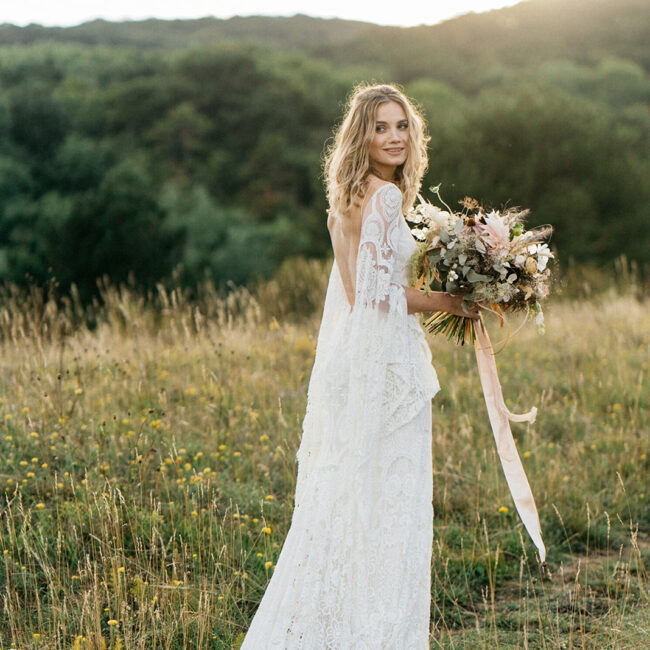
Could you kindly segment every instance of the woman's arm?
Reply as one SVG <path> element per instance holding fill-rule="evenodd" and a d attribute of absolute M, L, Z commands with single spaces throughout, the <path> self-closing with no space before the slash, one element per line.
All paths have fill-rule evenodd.
<path fill-rule="evenodd" d="M 479 318 L 479 309 L 472 301 L 467 305 L 468 313 L 463 312 L 461 305 L 463 298 L 462 294 L 453 295 L 443 292 L 432 292 L 428 295 L 422 291 L 414 289 L 410 287 L 404 286 L 408 313 L 444 311 L 450 313 L 477 319 Z"/>
<path fill-rule="evenodd" d="M 406 313 L 442 311 L 478 319 L 478 307 L 473 303 L 468 304 L 468 314 L 463 311 L 461 305 L 463 297 L 462 291 L 454 296 L 444 292 L 433 292 L 427 295 L 423 292 L 401 284 L 391 281 L 395 258 L 395 252 L 390 234 L 397 226 L 402 207 L 402 195 L 398 187 L 392 183 L 384 183 L 373 193 L 369 200 L 376 202 L 375 211 L 362 220 L 360 239 L 356 262 L 355 304 L 359 303 L 364 307 L 376 308 L 381 312 L 388 312 L 395 309 L 406 307 Z"/>

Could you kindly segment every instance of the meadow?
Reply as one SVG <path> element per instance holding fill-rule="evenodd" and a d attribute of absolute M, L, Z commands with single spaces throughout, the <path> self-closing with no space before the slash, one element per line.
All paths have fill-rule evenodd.
<path fill-rule="evenodd" d="M 205 283 L 195 295 L 161 286 L 144 296 L 130 286 L 101 283 L 102 301 L 83 308 L 74 293 L 56 299 L 56 282 L 48 290 L 0 288 L 0 602 L 0 648 L 237 648 L 269 580 L 291 520 L 298 448 L 328 263 L 305 261 L 285 265 L 278 275 L 252 290 L 234 289 L 227 294 Z M 536 423 L 511 425 L 537 502 L 548 554 L 548 568 L 543 570 L 516 513 L 498 460 L 471 348 L 454 346 L 441 338 L 429 338 L 442 389 L 433 401 L 434 541 L 432 564 L 432 648 L 641 648 L 650 634 L 648 566 L 650 554 L 648 375 L 650 324 L 649 293 L 623 260 L 610 276 L 568 270 L 545 309 L 546 333 L 540 336 L 530 322 L 498 353 L 497 361 L 506 404 L 516 413 L 538 406 Z M 495 350 L 516 319 L 502 329 L 487 319 Z"/>

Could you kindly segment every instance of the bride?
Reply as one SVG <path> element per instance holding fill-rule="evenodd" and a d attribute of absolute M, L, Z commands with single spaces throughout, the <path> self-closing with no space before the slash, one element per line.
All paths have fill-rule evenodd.
<path fill-rule="evenodd" d="M 296 456 L 298 463 L 293 518 L 273 573 L 241 647 L 245 650 L 290 649 L 317 650 L 426 650 L 429 646 L 431 563 L 433 529 L 431 399 L 440 388 L 417 312 L 441 310 L 478 319 L 478 307 L 471 302 L 469 315 L 461 310 L 462 296 L 436 292 L 427 295 L 408 286 L 408 262 L 416 244 L 402 215 L 415 201 L 427 163 L 427 137 L 422 116 L 402 92 L 390 85 L 358 86 L 350 96 L 346 114 L 325 157 L 325 176 L 329 208 L 328 226 L 334 254 L 309 388 L 301 442 Z"/>

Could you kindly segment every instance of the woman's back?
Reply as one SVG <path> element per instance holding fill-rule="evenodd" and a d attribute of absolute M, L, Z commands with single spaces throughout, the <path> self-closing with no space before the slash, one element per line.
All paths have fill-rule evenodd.
<path fill-rule="evenodd" d="M 377 179 L 371 179 L 361 202 L 353 203 L 347 215 L 329 214 L 327 224 L 336 261 L 349 304 L 353 306 L 354 302 L 356 278 L 356 264 L 363 218 L 363 210 L 369 205 L 369 199 L 375 191 L 385 183 Z"/>

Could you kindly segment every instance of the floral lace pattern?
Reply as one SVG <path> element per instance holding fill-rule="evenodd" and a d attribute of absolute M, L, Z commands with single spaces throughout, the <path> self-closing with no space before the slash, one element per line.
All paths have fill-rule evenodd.
<path fill-rule="evenodd" d="M 396 185 L 385 184 L 372 195 L 364 212 L 356 266 L 355 303 L 350 309 L 336 262 L 332 266 L 309 389 L 301 443 L 296 456 L 298 467 L 293 518 L 274 570 L 242 646 L 243 650 L 281 649 L 286 650 L 424 650 L 429 647 L 430 567 L 433 528 L 430 400 L 440 388 L 427 344 L 416 316 L 406 313 L 406 265 L 415 245 L 401 213 L 402 197 Z"/>

